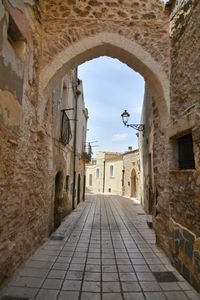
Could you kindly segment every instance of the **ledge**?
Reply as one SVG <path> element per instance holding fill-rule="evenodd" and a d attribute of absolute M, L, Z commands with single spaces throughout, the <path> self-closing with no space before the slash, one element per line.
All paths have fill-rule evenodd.
<path fill-rule="evenodd" d="M 170 169 L 169 172 L 172 173 L 186 173 L 184 174 L 192 173 L 196 172 L 196 169 Z"/>

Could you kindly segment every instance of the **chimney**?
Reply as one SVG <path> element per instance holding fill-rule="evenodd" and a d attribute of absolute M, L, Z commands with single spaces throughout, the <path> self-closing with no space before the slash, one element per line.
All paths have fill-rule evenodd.
<path fill-rule="evenodd" d="M 132 146 L 129 146 L 128 149 L 128 151 L 132 151 Z"/>

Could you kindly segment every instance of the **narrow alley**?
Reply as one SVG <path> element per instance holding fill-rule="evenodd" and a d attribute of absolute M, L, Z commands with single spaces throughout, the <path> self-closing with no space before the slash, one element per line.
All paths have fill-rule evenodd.
<path fill-rule="evenodd" d="M 153 230 L 148 228 L 144 212 L 140 205 L 129 199 L 120 196 L 106 195 L 88 195 L 86 201 L 80 204 L 65 220 L 57 230 L 29 259 L 20 269 L 10 282 L 0 293 L 2 299 L 13 299 L 62 300 L 66 299 L 73 300 L 79 299 L 105 300 L 120 299 L 129 300 L 150 299 L 154 300 L 161 299 L 180 300 L 193 299 L 199 299 L 199 295 L 192 288 L 172 266 L 164 254 L 155 244 L 155 238 Z"/>

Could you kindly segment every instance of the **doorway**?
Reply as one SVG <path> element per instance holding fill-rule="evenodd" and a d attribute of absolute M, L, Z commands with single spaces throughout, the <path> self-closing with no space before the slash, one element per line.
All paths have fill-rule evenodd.
<path fill-rule="evenodd" d="M 77 190 L 77 206 L 80 202 L 80 198 L 81 188 L 81 177 L 79 173 L 78 177 Z"/>
<path fill-rule="evenodd" d="M 130 181 L 131 181 L 131 195 L 129 196 L 133 197 L 136 197 L 137 191 L 137 180 L 136 173 L 135 169 L 132 169 Z"/>

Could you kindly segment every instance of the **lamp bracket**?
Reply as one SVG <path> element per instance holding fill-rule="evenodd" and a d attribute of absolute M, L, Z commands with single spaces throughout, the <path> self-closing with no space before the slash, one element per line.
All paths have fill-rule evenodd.
<path fill-rule="evenodd" d="M 144 124 L 128 124 L 125 126 L 133 128 L 139 131 L 143 131 L 143 133 L 145 128 Z"/>

